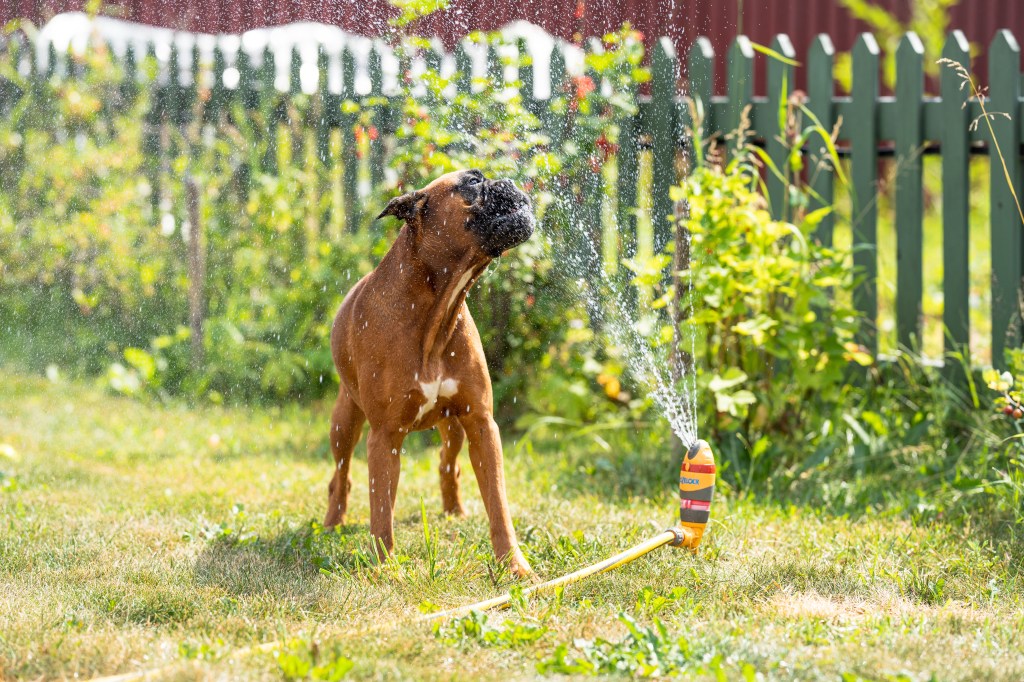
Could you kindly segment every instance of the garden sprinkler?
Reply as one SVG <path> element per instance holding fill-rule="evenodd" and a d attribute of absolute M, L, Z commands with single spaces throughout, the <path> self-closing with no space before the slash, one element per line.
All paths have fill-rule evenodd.
<path fill-rule="evenodd" d="M 696 552 L 710 517 L 710 509 L 716 481 L 716 467 L 714 457 L 708 443 L 703 440 L 697 440 L 690 447 L 682 459 L 679 482 L 680 504 L 680 524 L 678 528 L 680 539 L 670 544 L 675 547 L 687 547 Z"/>

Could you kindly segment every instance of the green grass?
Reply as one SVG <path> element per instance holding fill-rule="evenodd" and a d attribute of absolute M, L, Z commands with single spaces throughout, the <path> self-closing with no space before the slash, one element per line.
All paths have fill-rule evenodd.
<path fill-rule="evenodd" d="M 280 679 L 284 677 L 398 679 L 502 679 L 617 669 L 625 676 L 644 660 L 652 672 L 736 678 L 757 673 L 777 679 L 1020 679 L 1024 674 L 1024 604 L 1019 557 L 961 522 L 916 524 L 900 513 L 847 517 L 722 494 L 715 505 L 713 526 L 699 558 L 668 548 L 552 597 L 534 599 L 511 612 L 447 623 L 437 631 L 411 622 L 422 603 L 451 607 L 496 594 L 511 585 L 491 556 L 482 509 L 468 465 L 464 481 L 470 517 L 455 521 L 441 516 L 434 449 L 411 444 L 405 460 L 396 517 L 398 558 L 384 567 L 370 566 L 364 448 L 357 452 L 350 523 L 336 534 L 319 531 L 330 468 L 325 443 L 326 406 L 256 410 L 158 405 L 111 397 L 88 386 L 0 373 L 0 679 L 77 679 L 179 663 L 166 679 Z M 665 476 L 640 476 L 631 454 L 604 455 L 607 466 L 592 467 L 597 455 L 580 444 L 563 451 L 549 442 L 529 452 L 506 450 L 512 509 L 526 550 L 541 578 L 551 578 L 602 558 L 668 526 L 674 517 L 670 486 L 675 463 L 665 455 Z M 291 642 L 279 652 L 240 657 L 231 651 L 282 637 Z M 424 540 L 421 500 L 433 538 Z M 650 494 L 637 494 L 637 480 L 650 480 Z"/>

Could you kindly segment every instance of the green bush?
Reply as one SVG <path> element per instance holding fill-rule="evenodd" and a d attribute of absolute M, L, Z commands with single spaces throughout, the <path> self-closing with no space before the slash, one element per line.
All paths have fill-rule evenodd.
<path fill-rule="evenodd" d="M 20 342 L 25 356 L 34 366 L 54 362 L 97 372 L 124 347 L 141 344 L 165 330 L 165 320 L 183 319 L 181 244 L 163 234 L 149 202 L 152 189 L 143 172 L 141 112 L 146 106 L 145 97 L 127 107 L 119 91 L 120 74 L 101 49 L 83 56 L 84 77 L 80 80 L 46 83 L 23 98 L 14 112 L 0 120 L 0 174 L 4 178 L 0 192 L 0 322 Z M 14 71 L 10 54 L 0 58 L 1 75 L 27 91 L 31 86 Z M 13 351 L 14 343 L 5 343 L 4 353 Z"/>
<path fill-rule="evenodd" d="M 700 423 L 702 432 L 743 469 L 748 479 L 761 479 L 776 468 L 790 464 L 784 454 L 793 440 L 818 431 L 841 401 L 851 359 L 871 360 L 853 341 L 858 321 L 856 313 L 839 302 L 851 292 L 855 279 L 842 254 L 819 244 L 813 233 L 825 211 L 811 212 L 795 223 L 773 220 L 757 187 L 758 172 L 742 155 L 723 168 L 712 165 L 698 166 L 681 186 L 672 189 L 672 200 L 686 202 L 688 210 L 682 225 L 690 236 L 692 289 L 689 302 L 693 310 L 684 327 L 695 336 L 701 393 L 705 396 Z"/>

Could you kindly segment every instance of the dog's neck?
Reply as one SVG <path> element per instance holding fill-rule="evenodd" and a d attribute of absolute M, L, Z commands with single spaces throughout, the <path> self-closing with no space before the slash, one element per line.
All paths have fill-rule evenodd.
<path fill-rule="evenodd" d="M 447 254 L 444 259 L 437 256 L 444 251 L 441 245 L 418 242 L 416 236 L 408 226 L 404 226 L 394 244 L 384 259 L 393 261 L 388 269 L 396 278 L 387 284 L 396 288 L 395 301 L 414 301 L 415 306 L 425 305 L 429 311 L 423 316 L 415 315 L 411 318 L 422 320 L 420 331 L 422 346 L 421 371 L 426 376 L 432 375 L 440 363 L 442 355 L 459 321 L 468 291 L 492 259 L 481 253 Z"/>

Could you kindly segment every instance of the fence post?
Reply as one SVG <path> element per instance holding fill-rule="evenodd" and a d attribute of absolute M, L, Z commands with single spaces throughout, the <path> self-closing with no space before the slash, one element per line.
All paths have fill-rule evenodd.
<path fill-rule="evenodd" d="M 552 49 L 549 65 L 549 79 L 550 91 L 545 124 L 552 141 L 552 146 L 556 148 L 560 147 L 564 136 L 564 120 L 552 111 L 550 102 L 562 94 L 567 72 L 563 53 L 557 42 Z"/>
<path fill-rule="evenodd" d="M 1002 366 L 1005 348 L 1019 346 L 1021 341 L 1019 301 L 1024 255 L 1024 237 L 1016 199 L 1021 198 L 1021 181 L 1019 99 L 1021 94 L 1020 75 L 1021 50 L 1011 31 L 1001 30 L 995 36 L 989 51 L 990 97 L 989 112 L 1006 114 L 1010 119 L 995 115 L 990 122 L 1003 158 L 998 157 L 993 143 L 989 146 L 990 164 L 992 296 L 992 365 Z"/>
<path fill-rule="evenodd" d="M 745 144 L 745 139 L 739 136 L 739 132 L 742 122 L 744 109 L 750 104 L 753 96 L 753 68 L 754 52 L 750 40 L 745 36 L 741 35 L 736 37 L 729 51 L 727 68 L 728 110 L 727 126 L 724 132 L 728 135 L 737 135 L 735 142 L 738 149 Z"/>
<path fill-rule="evenodd" d="M 190 224 L 188 246 L 188 270 L 189 286 L 188 293 L 191 337 L 192 363 L 194 368 L 200 368 L 204 361 L 204 333 L 203 329 L 205 310 L 205 256 L 202 246 L 203 241 L 199 201 L 199 188 L 194 178 L 186 175 L 185 182 L 187 209 Z"/>
<path fill-rule="evenodd" d="M 180 125 L 184 122 L 183 107 L 183 85 L 181 81 L 181 73 L 179 51 L 176 43 L 172 43 L 168 65 L 168 73 L 166 89 L 166 100 L 168 120 L 172 125 Z"/>
<path fill-rule="evenodd" d="M 376 140 L 371 139 L 369 145 L 369 159 L 371 187 L 375 189 L 382 182 L 384 175 L 385 152 L 384 145 L 385 139 L 383 133 L 386 117 L 382 105 L 376 105 L 372 120 L 377 131 Z M 371 97 L 380 98 L 383 93 L 383 75 L 380 54 L 377 45 L 373 45 L 368 58 L 368 70 L 371 83 Z M 397 78 L 404 78 L 401 67 Z"/>
<path fill-rule="evenodd" d="M 301 92 L 301 56 L 297 46 L 293 46 L 291 50 L 289 66 L 289 85 L 288 92 L 293 97 Z"/>
<path fill-rule="evenodd" d="M 341 117 L 341 154 L 343 166 L 342 187 L 346 231 L 355 232 L 358 226 L 357 204 L 358 168 L 357 148 L 354 133 L 354 114 L 343 111 Z M 341 61 L 343 81 L 342 86 L 342 101 L 354 103 L 356 97 L 355 86 L 355 67 L 353 54 L 346 46 L 342 52 Z"/>
<path fill-rule="evenodd" d="M 672 212 L 672 204 L 668 190 L 675 181 L 675 159 L 677 147 L 676 122 L 676 102 L 678 63 L 672 41 L 667 37 L 662 37 L 655 44 L 651 63 L 652 79 L 651 83 L 650 130 L 652 145 L 652 225 L 654 236 L 654 252 L 660 252 L 671 239 L 672 231 L 668 218 Z"/>
<path fill-rule="evenodd" d="M 214 47 L 213 56 L 213 61 L 211 69 L 211 88 L 209 101 L 207 109 L 208 119 L 211 122 L 216 123 L 220 113 L 224 109 L 226 102 L 226 91 L 223 79 L 226 68 L 226 60 L 222 48 L 218 45 Z"/>
<path fill-rule="evenodd" d="M 943 321 L 945 329 L 945 375 L 963 385 L 966 378 L 958 363 L 951 362 L 951 353 L 962 352 L 965 363 L 969 357 L 970 321 L 969 296 L 969 130 L 969 111 L 963 104 L 972 93 L 962 89 L 961 77 L 954 68 L 944 64 L 940 76 L 943 125 L 940 132 L 942 169 L 943 269 Z M 969 74 L 970 64 L 969 44 L 962 31 L 954 31 L 948 36 L 942 53 L 944 58 L 959 63 Z"/>
<path fill-rule="evenodd" d="M 877 354 L 877 194 L 877 106 L 879 87 L 879 49 L 873 34 L 862 33 L 853 48 L 853 72 L 851 113 L 848 130 L 851 149 L 851 172 L 853 183 L 852 214 L 853 243 L 854 247 L 853 258 L 854 265 L 865 278 L 853 293 L 854 306 L 866 322 L 866 327 L 861 330 L 859 340 L 873 355 Z"/>
<path fill-rule="evenodd" d="M 537 102 L 534 89 L 534 65 L 532 56 L 529 52 L 526 40 L 521 38 L 517 42 L 518 79 L 520 83 L 520 96 L 524 107 L 527 111 L 536 116 L 538 112 Z M 440 71 L 440 64 L 437 69 Z"/>
<path fill-rule="evenodd" d="M 201 64 L 201 57 L 198 45 L 194 43 L 191 52 L 191 60 L 190 65 L 191 81 L 187 89 L 186 96 L 186 101 L 188 105 L 188 109 L 187 114 L 190 118 L 197 119 L 202 109 L 199 96 L 200 86 Z"/>
<path fill-rule="evenodd" d="M 47 54 L 47 64 L 45 72 L 46 81 L 52 80 L 56 74 L 57 56 L 55 45 L 52 41 L 48 43 Z"/>
<path fill-rule="evenodd" d="M 834 48 L 830 37 L 826 34 L 819 34 L 809 48 L 807 70 L 808 94 L 807 108 L 816 117 L 827 134 L 831 133 L 834 123 L 834 112 L 833 97 L 834 91 L 833 74 Z M 826 150 L 824 141 L 821 141 L 821 156 L 810 156 L 814 166 L 809 169 L 809 183 L 813 195 L 809 198 L 811 211 L 832 206 L 834 199 L 834 188 L 832 163 Z M 820 243 L 826 246 L 831 246 L 833 240 L 834 212 L 830 212 L 821 221 L 816 229 L 816 235 Z"/>
<path fill-rule="evenodd" d="M 637 253 L 636 210 L 638 175 L 638 154 L 639 150 L 638 131 L 638 114 L 625 114 L 620 117 L 618 123 L 619 130 L 618 149 L 616 156 L 617 218 L 619 238 L 618 254 L 620 258 L 633 259 Z M 624 94 L 635 102 L 637 98 L 636 87 L 632 87 Z M 628 272 L 623 272 L 626 276 L 628 282 Z"/>
<path fill-rule="evenodd" d="M 276 77 L 276 62 L 274 54 L 268 46 L 263 51 L 262 62 L 260 73 L 260 107 L 266 120 L 267 129 L 266 136 L 266 147 L 262 162 L 263 171 L 273 174 L 278 173 L 278 155 L 277 151 L 278 135 L 279 111 L 277 106 Z"/>
<path fill-rule="evenodd" d="M 240 104 L 245 114 L 252 108 L 250 99 L 253 93 L 252 84 L 254 74 L 252 68 L 250 59 L 247 52 L 243 47 L 239 46 L 235 56 L 234 68 L 238 73 L 238 80 L 234 90 L 235 94 L 235 98 Z"/>
<path fill-rule="evenodd" d="M 137 81 L 137 67 L 134 46 L 129 42 L 126 49 L 124 61 L 124 77 L 120 89 L 121 97 L 126 104 L 134 103 L 137 93 L 138 84 Z M 34 54 L 34 49 L 29 51 Z"/>
<path fill-rule="evenodd" d="M 923 284 L 923 197 L 921 156 L 923 139 L 924 47 L 916 33 L 908 32 L 900 41 L 896 55 L 896 104 L 897 110 L 895 140 L 897 170 L 895 180 L 895 221 L 897 237 L 897 287 L 896 320 L 899 345 L 909 349 L 921 343 Z"/>
<path fill-rule="evenodd" d="M 160 204 L 161 186 L 160 167 L 163 97 L 160 91 L 156 86 L 156 79 L 146 81 L 146 85 L 150 88 L 152 93 L 148 108 L 143 117 L 143 138 L 142 142 L 144 158 L 144 167 L 151 187 L 150 200 L 151 209 L 154 216 L 158 215 Z M 146 61 L 151 64 L 156 64 L 155 45 L 148 43 Z"/>
<path fill-rule="evenodd" d="M 789 154 L 788 143 L 784 138 L 788 126 L 789 110 L 789 95 L 795 87 L 793 65 L 770 55 L 767 67 L 767 94 L 770 119 L 768 123 L 769 128 L 760 131 L 766 142 L 766 152 L 778 171 L 786 180 L 781 179 L 769 170 L 766 180 L 771 213 L 775 219 L 789 219 L 788 179 L 790 171 L 787 161 Z M 776 35 L 771 48 L 786 60 L 795 61 L 796 53 L 788 36 L 784 34 Z"/>
<path fill-rule="evenodd" d="M 330 132 L 328 104 L 330 99 L 328 87 L 328 58 L 324 45 L 320 44 L 317 51 L 317 70 L 318 74 L 317 91 L 317 102 L 316 106 L 318 117 L 315 122 L 316 136 L 316 154 L 319 161 L 326 166 L 330 166 Z"/>
<path fill-rule="evenodd" d="M 692 162 L 696 163 L 704 154 L 703 150 L 696 147 L 708 142 L 709 136 L 714 129 L 711 104 L 714 82 L 714 52 L 710 39 L 700 35 L 691 48 L 688 57 L 688 72 L 690 96 L 697 110 L 697 120 L 690 120 L 699 139 L 692 141 Z"/>

